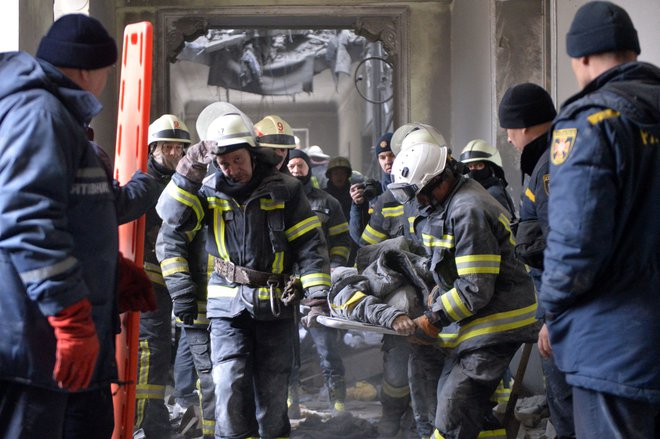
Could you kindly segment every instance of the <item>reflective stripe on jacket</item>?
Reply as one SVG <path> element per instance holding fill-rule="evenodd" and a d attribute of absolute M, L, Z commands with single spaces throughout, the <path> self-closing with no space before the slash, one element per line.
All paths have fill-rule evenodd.
<path fill-rule="evenodd" d="M 423 244 L 431 258 L 430 267 L 440 288 L 440 292 L 434 299 L 432 310 L 441 313 L 444 321 L 455 322 L 457 330 L 446 328 L 440 336 L 442 346 L 466 349 L 500 343 L 535 341 L 539 327 L 535 320 L 536 302 L 534 286 L 523 265 L 514 255 L 514 243 L 506 211 L 478 182 L 461 176 L 455 187 L 444 204 L 433 210 L 423 211 L 419 214 L 426 217 L 422 232 Z"/>
<path fill-rule="evenodd" d="M 196 297 L 198 309 L 198 315 L 192 326 L 199 329 L 208 329 L 209 321 L 206 314 L 207 304 L 207 284 L 214 267 L 213 263 L 214 259 L 206 250 L 206 241 L 207 233 L 206 229 L 186 233 L 177 231 L 164 222 L 160 229 L 156 245 L 156 254 L 159 260 L 163 278 L 170 295 L 173 299 L 183 295 L 192 294 Z M 177 317 L 177 323 L 182 323 Z"/>
<path fill-rule="evenodd" d="M 159 200 L 157 209 L 164 221 L 181 231 L 196 231 L 204 224 L 208 225 L 207 250 L 212 256 L 258 271 L 276 273 L 291 273 L 294 264 L 298 264 L 302 285 L 305 290 L 314 287 L 329 288 L 330 284 L 328 253 L 320 221 L 311 209 L 300 182 L 294 178 L 269 169 L 259 185 L 243 205 L 225 194 L 216 190 L 216 174 L 207 178 L 202 186 L 193 183 L 176 173 Z M 271 293 L 276 299 L 283 293 L 280 287 L 269 289 L 266 285 L 254 287 L 232 283 L 214 272 L 209 280 L 207 317 L 232 317 L 247 309 L 255 318 L 268 320 L 277 318 L 273 313 L 272 307 L 281 312 L 279 318 L 292 317 L 292 307 L 284 307 L 278 299 L 271 303 Z"/>

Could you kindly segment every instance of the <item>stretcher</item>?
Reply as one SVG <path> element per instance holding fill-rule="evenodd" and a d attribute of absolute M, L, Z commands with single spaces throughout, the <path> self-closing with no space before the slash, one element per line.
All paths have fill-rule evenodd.
<path fill-rule="evenodd" d="M 397 335 L 401 336 L 402 334 L 397 333 L 395 330 L 376 325 L 327 316 L 317 316 L 317 322 L 327 327 L 338 329 L 363 331 L 391 335 Z"/>

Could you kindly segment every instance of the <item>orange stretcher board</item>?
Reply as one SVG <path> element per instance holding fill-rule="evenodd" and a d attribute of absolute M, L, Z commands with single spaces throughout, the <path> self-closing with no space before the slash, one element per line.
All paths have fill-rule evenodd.
<path fill-rule="evenodd" d="M 153 27 L 150 22 L 142 22 L 127 25 L 124 32 L 122 57 L 120 61 L 121 77 L 119 92 L 117 133 L 114 178 L 123 185 L 128 181 L 136 170 L 146 171 L 148 153 L 147 134 L 149 124 L 152 68 Z M 140 312 L 128 312 L 120 315 L 122 332 L 116 337 L 116 356 L 119 380 L 117 384 L 112 385 L 115 425 L 113 439 L 132 439 L 135 409 L 138 351 L 139 322 Z M 144 251 L 145 216 L 137 220 L 119 227 L 119 248 L 123 256 L 132 260 L 142 262 Z"/>

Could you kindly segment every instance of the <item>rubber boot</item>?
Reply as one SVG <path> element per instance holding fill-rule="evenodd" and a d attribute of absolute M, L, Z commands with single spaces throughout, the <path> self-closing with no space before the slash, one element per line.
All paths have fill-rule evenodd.
<path fill-rule="evenodd" d="M 401 428 L 402 418 L 409 406 L 410 400 L 409 395 L 404 396 L 406 397 L 395 398 L 381 392 L 382 415 L 378 425 L 379 437 L 388 438 L 397 436 Z"/>

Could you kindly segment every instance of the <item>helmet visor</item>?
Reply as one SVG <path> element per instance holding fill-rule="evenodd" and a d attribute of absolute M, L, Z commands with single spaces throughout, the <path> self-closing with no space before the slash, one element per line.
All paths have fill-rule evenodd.
<path fill-rule="evenodd" d="M 404 183 L 390 183 L 387 187 L 390 191 L 395 199 L 400 203 L 403 204 L 407 203 L 414 199 L 418 191 L 418 187 L 416 184 Z"/>

